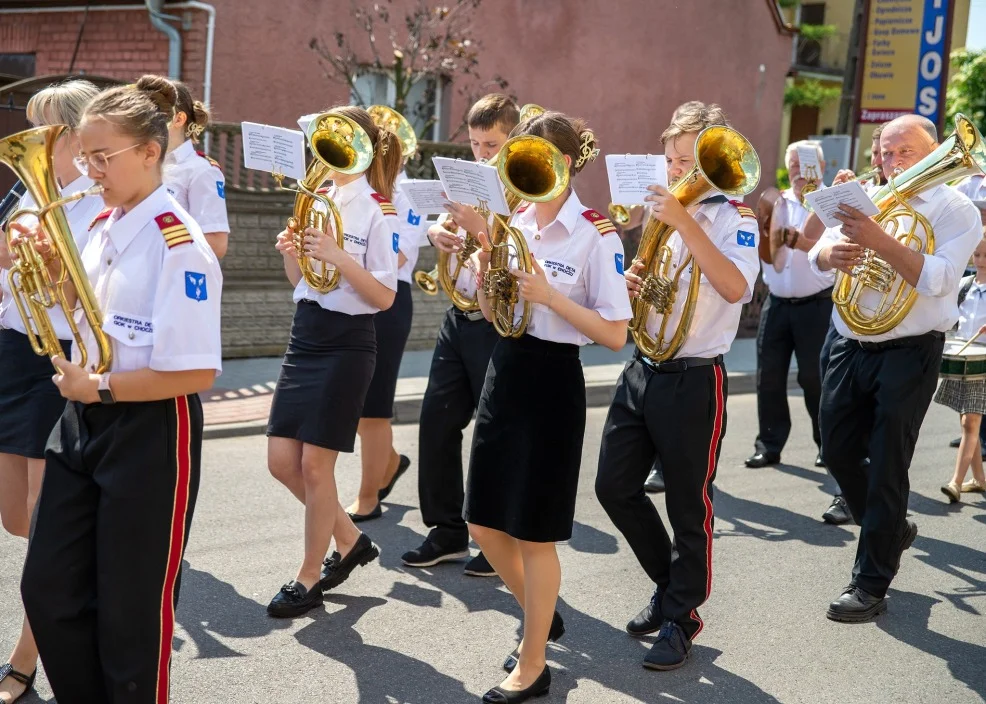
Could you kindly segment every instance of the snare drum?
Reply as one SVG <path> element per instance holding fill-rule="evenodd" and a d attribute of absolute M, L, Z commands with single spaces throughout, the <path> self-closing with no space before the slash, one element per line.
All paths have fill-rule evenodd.
<path fill-rule="evenodd" d="M 940 371 L 940 377 L 946 379 L 970 380 L 986 378 L 986 344 L 972 343 L 959 355 L 959 351 L 967 342 L 960 340 L 947 340 L 944 347 Z"/>

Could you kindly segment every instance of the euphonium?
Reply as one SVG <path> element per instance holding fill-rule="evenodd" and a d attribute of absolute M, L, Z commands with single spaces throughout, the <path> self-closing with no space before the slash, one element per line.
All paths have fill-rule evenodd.
<path fill-rule="evenodd" d="M 909 169 L 895 175 L 871 198 L 881 212 L 873 219 L 902 244 L 918 252 L 931 255 L 935 249 L 934 231 L 927 219 L 908 204 L 909 199 L 930 188 L 965 176 L 986 171 L 986 149 L 982 136 L 970 120 L 961 114 L 956 114 L 954 133 L 934 151 Z M 851 276 L 841 271 L 837 272 L 833 300 L 840 316 L 850 330 L 859 335 L 879 335 L 896 327 L 915 304 L 917 293 L 888 263 L 871 250 L 865 250 L 861 263 L 853 267 Z"/>
<path fill-rule="evenodd" d="M 519 284 L 509 271 L 514 268 L 530 273 L 533 269 L 532 257 L 523 233 L 508 223 L 523 201 L 534 203 L 551 201 L 565 192 L 569 184 L 569 170 L 561 151 L 546 139 L 531 135 L 519 135 L 506 141 L 495 158 L 500 180 L 504 184 L 510 216 L 505 218 L 495 213 L 490 237 L 492 248 L 490 263 L 484 279 L 484 295 L 488 298 L 493 309 L 493 323 L 498 333 L 504 337 L 519 338 L 525 333 L 531 314 L 531 304 L 525 300 L 518 320 L 515 308 L 519 301 Z"/>
<path fill-rule="evenodd" d="M 328 112 L 317 115 L 311 122 L 305 132 L 315 159 L 308 167 L 305 177 L 292 188 L 282 186 L 283 175 L 275 173 L 274 177 L 282 189 L 297 192 L 293 214 L 288 220 L 288 227 L 294 230 L 299 265 L 306 284 L 319 293 L 327 293 L 338 285 L 340 276 L 337 270 L 320 261 L 314 261 L 304 253 L 304 229 L 313 227 L 335 237 L 339 247 L 344 249 L 344 235 L 341 214 L 332 200 L 317 193 L 331 172 L 346 174 L 360 173 L 368 169 L 373 157 L 373 146 L 368 135 L 357 123 L 338 113 Z M 319 211 L 315 206 L 316 201 L 323 203 L 326 213 Z M 325 227 L 329 216 L 332 220 L 331 231 Z"/>
<path fill-rule="evenodd" d="M 697 302 L 701 275 L 700 268 L 690 254 L 672 271 L 673 251 L 669 243 L 675 229 L 652 217 L 645 226 L 635 259 L 643 263 L 643 283 L 639 296 L 632 300 L 633 315 L 629 327 L 636 344 L 643 354 L 655 361 L 665 361 L 675 356 L 686 338 Z M 760 179 L 760 163 L 756 152 L 748 140 L 738 132 L 725 126 L 711 126 L 699 133 L 695 147 L 695 166 L 670 187 L 670 192 L 684 207 L 691 205 L 713 190 L 728 196 L 740 197 L 754 191 Z M 670 339 L 666 339 L 667 328 L 678 292 L 679 279 L 692 264 L 689 288 L 677 327 Z M 662 316 L 659 330 L 654 338 L 646 332 L 647 321 L 652 309 Z"/>
<path fill-rule="evenodd" d="M 65 356 L 48 311 L 57 305 L 64 313 L 80 356 L 80 365 L 97 373 L 109 371 L 112 361 L 112 345 L 102 326 L 102 316 L 62 206 L 67 203 L 101 191 L 99 186 L 62 199 L 55 178 L 52 157 L 55 143 L 66 128 L 63 124 L 26 130 L 0 140 L 0 161 L 13 170 L 37 205 L 37 209 L 22 209 L 10 214 L 9 222 L 15 222 L 23 216 L 36 216 L 60 266 L 58 278 L 53 278 L 46 263 L 30 241 L 10 248 L 17 256 L 9 274 L 9 283 L 15 303 L 23 320 L 32 349 L 38 355 Z M 99 358 L 90 365 L 87 350 L 74 317 L 74 310 L 65 293 L 67 283 L 74 287 L 78 306 L 82 311 L 96 342 Z M 7 230 L 8 246 L 15 235 L 8 226 Z"/>
<path fill-rule="evenodd" d="M 436 295 L 440 289 L 444 291 L 456 307 L 465 312 L 472 312 L 478 310 L 479 306 L 476 296 L 467 296 L 457 289 L 456 284 L 463 268 L 468 267 L 470 258 L 480 247 L 479 243 L 473 235 L 466 233 L 461 249 L 453 255 L 440 250 L 437 254 L 437 264 L 430 272 L 416 271 L 413 278 L 420 289 L 427 295 Z M 458 230 L 458 226 L 446 219 L 445 227 L 454 233 Z M 453 268 L 449 259 L 454 256 L 455 263 Z"/>
<path fill-rule="evenodd" d="M 405 160 L 412 158 L 417 152 L 417 136 L 411 124 L 402 114 L 392 108 L 382 105 L 373 105 L 366 109 L 376 126 L 394 133 L 402 145 L 402 155 Z"/>
<path fill-rule="evenodd" d="M 540 115 L 547 111 L 545 108 L 537 104 L 530 103 L 522 106 L 519 112 L 519 119 L 521 123 L 527 120 Z"/>

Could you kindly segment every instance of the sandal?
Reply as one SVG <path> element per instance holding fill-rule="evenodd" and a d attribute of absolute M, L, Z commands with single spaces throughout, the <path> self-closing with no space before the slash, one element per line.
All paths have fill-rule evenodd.
<path fill-rule="evenodd" d="M 33 689 L 34 684 L 37 673 L 37 667 L 29 676 L 13 669 L 10 663 L 6 663 L 0 666 L 0 683 L 8 677 L 25 686 L 25 691 L 10 701 L 12 704 Z"/>
<path fill-rule="evenodd" d="M 966 493 L 981 493 L 986 492 L 986 483 L 981 483 L 974 479 L 970 479 L 961 485 L 961 492 Z"/>
<path fill-rule="evenodd" d="M 948 498 L 950 504 L 960 502 L 961 498 L 960 496 L 961 488 L 956 482 L 950 482 L 941 486 L 941 490 Z"/>

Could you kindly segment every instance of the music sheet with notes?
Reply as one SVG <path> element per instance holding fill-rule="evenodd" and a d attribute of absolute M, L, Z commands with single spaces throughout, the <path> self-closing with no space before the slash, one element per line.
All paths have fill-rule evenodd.
<path fill-rule="evenodd" d="M 269 172 L 278 172 L 300 181 L 306 174 L 305 151 L 305 136 L 301 131 L 250 122 L 241 122 L 242 140 L 245 168 Z"/>
<path fill-rule="evenodd" d="M 444 157 L 433 157 L 433 162 L 448 200 L 491 211 L 504 216 L 510 215 L 504 193 L 504 187 L 499 178 L 495 167 L 485 164 Z"/>
<path fill-rule="evenodd" d="M 665 156 L 661 155 L 608 154 L 605 158 L 611 194 L 611 202 L 625 206 L 646 204 L 644 198 L 652 193 L 647 188 L 655 184 L 667 187 L 668 182 Z"/>
<path fill-rule="evenodd" d="M 444 185 L 438 180 L 409 179 L 402 182 L 399 186 L 400 191 L 407 197 L 416 213 L 428 215 L 446 214 L 445 205 L 448 201 L 445 195 Z"/>
<path fill-rule="evenodd" d="M 826 227 L 831 228 L 841 227 L 843 223 L 834 217 L 839 211 L 839 205 L 846 204 L 858 210 L 871 217 L 877 215 L 880 211 L 867 195 L 859 182 L 851 181 L 818 190 L 805 195 L 806 200 Z"/>

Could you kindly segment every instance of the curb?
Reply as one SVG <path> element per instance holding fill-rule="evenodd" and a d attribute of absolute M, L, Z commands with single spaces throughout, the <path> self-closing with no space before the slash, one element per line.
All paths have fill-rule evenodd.
<path fill-rule="evenodd" d="M 204 440 L 244 437 L 266 434 L 267 420 L 261 420 L 233 423 L 206 425 L 203 434 Z M 418 422 L 423 397 L 418 396 L 395 400 L 393 424 L 413 424 Z M 609 405 L 615 392 L 615 382 L 587 384 L 586 389 L 587 407 L 604 407 Z M 750 394 L 756 392 L 756 373 L 740 373 L 728 376 L 728 395 Z M 788 389 L 799 389 L 796 372 L 788 375 Z"/>

